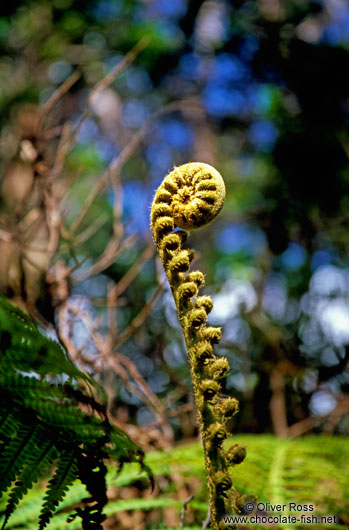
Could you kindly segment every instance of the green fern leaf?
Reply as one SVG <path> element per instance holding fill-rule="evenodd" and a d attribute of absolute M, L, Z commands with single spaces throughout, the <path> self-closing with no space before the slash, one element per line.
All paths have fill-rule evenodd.
<path fill-rule="evenodd" d="M 77 476 L 78 471 L 77 460 L 77 450 L 69 448 L 61 452 L 59 461 L 53 477 L 50 481 L 44 499 L 44 501 L 39 518 L 39 530 L 43 530 L 49 522 L 59 503 L 65 495 L 69 486 L 73 483 Z"/>
<path fill-rule="evenodd" d="M 144 453 L 122 431 L 111 425 L 107 418 L 104 392 L 90 377 L 77 369 L 69 359 L 64 349 L 56 342 L 44 336 L 39 330 L 33 319 L 0 296 L 0 498 L 12 486 L 11 491 L 7 495 L 2 513 L 3 528 L 12 527 L 18 513 L 25 514 L 26 499 L 32 495 L 29 491 L 42 475 L 48 463 L 57 459 L 56 470 L 49 484 L 40 513 L 39 528 L 44 529 L 75 478 L 79 477 L 88 490 L 93 507 L 87 506 L 75 513 L 83 519 L 83 528 L 91 528 L 91 524 L 99 524 L 103 517 L 102 512 L 107 501 L 105 479 L 106 470 L 105 459 L 111 458 L 119 461 L 119 465 L 131 461 L 138 462 L 144 470 L 148 470 L 143 462 Z M 96 476 L 94 469 L 98 469 L 98 487 L 96 487 Z M 27 496 L 21 503 L 21 510 L 16 510 L 23 496 Z M 102 396 L 102 405 L 95 397 Z"/>
<path fill-rule="evenodd" d="M 30 373 L 34 371 L 41 375 L 53 374 L 54 375 L 60 375 L 64 374 L 74 379 L 86 381 L 90 386 L 94 386 L 90 377 L 82 372 L 71 362 L 63 348 L 55 341 L 47 337 L 40 333 L 35 322 L 30 316 L 8 302 L 4 297 L 0 295 L 0 350 L 2 354 L 0 360 L 0 372 L 2 368 L 5 373 L 21 371 Z"/>
<path fill-rule="evenodd" d="M 41 427 L 37 424 L 32 425 L 28 424 L 24 424 L 15 432 L 15 438 L 7 446 L 4 450 L 0 462 L 0 491 L 4 493 L 16 478 L 18 474 L 25 464 L 28 458 L 33 452 L 37 451 L 36 442 L 36 438 Z"/>
<path fill-rule="evenodd" d="M 15 437 L 15 433 L 20 427 L 20 423 L 19 419 L 15 417 L 9 409 L 1 409 L 0 430 L 0 449 L 3 445 L 7 445 L 8 440 Z"/>
<path fill-rule="evenodd" d="M 64 399 L 66 396 L 62 386 L 58 385 L 54 385 L 35 377 L 25 376 L 19 373 L 11 373 L 9 374 L 5 373 L 0 375 L 0 388 L 5 389 L 7 388 L 9 393 L 13 399 L 19 399 L 23 404 L 23 399 L 29 404 L 35 403 L 40 399 Z"/>
<path fill-rule="evenodd" d="M 42 431 L 38 437 L 37 435 L 37 442 L 39 445 L 40 450 L 36 452 L 28 459 L 22 473 L 17 478 L 17 480 L 9 495 L 5 513 L 5 519 L 2 526 L 2 530 L 4 529 L 8 520 L 23 497 L 33 485 L 42 475 L 49 464 L 58 458 L 58 452 L 51 439 L 44 436 L 47 435 L 47 431 Z"/>
<path fill-rule="evenodd" d="M 39 400 L 33 408 L 37 414 L 39 418 L 48 424 L 64 433 L 67 438 L 79 440 L 79 443 L 85 442 L 94 442 L 105 435 L 105 431 L 103 428 L 103 423 L 96 417 L 92 415 L 88 415 L 84 413 L 76 407 L 61 404 L 46 400 Z"/>

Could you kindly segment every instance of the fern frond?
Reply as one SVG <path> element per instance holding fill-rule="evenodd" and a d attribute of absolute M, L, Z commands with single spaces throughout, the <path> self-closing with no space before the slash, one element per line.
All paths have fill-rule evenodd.
<path fill-rule="evenodd" d="M 4 530 L 6 524 L 8 520 L 25 494 L 32 488 L 34 483 L 42 476 L 48 465 L 52 463 L 58 456 L 58 452 L 51 439 L 43 437 L 44 432 L 41 432 L 42 436 L 38 437 L 38 443 L 40 444 L 39 451 L 35 452 L 31 457 L 27 459 L 26 464 L 20 475 L 17 478 L 17 480 L 9 495 L 5 513 L 5 519 L 1 529 Z"/>
<path fill-rule="evenodd" d="M 24 424 L 15 432 L 15 437 L 5 448 L 2 454 L 0 462 L 0 491 L 5 492 L 18 475 L 18 474 L 32 454 L 33 452 L 37 451 L 36 441 L 42 427 L 37 423 L 33 425 Z"/>
<path fill-rule="evenodd" d="M 0 350 L 2 354 L 0 358 L 0 369 L 3 373 L 16 372 L 19 370 L 23 372 L 35 372 L 41 375 L 45 375 L 49 374 L 56 375 L 65 375 L 76 380 L 82 380 L 93 386 L 93 384 L 90 377 L 79 370 L 71 361 L 62 347 L 55 341 L 43 335 L 39 330 L 34 320 L 28 315 L 8 302 L 4 297 L 0 295 Z"/>
<path fill-rule="evenodd" d="M 177 314 L 183 333 L 187 350 L 199 428 L 203 445 L 209 498 L 211 525 L 213 530 L 219 530 L 221 517 L 226 513 L 239 513 L 239 495 L 229 475 L 229 467 L 238 462 L 232 462 L 228 454 L 222 448 L 223 442 L 228 436 L 226 425 L 228 419 L 239 410 L 236 398 L 227 398 L 222 391 L 221 379 L 225 377 L 230 369 L 227 358 L 217 358 L 214 353 L 214 345 L 220 342 L 222 334 L 221 328 L 209 326 L 205 323 L 214 303 L 209 296 L 198 296 L 200 287 L 204 284 L 205 277 L 201 271 L 190 271 L 190 265 L 194 257 L 194 250 L 183 248 L 183 239 L 187 237 L 186 231 L 196 230 L 210 223 L 220 211 L 225 199 L 225 185 L 222 177 L 215 168 L 207 164 L 192 162 L 174 168 L 163 180 L 154 196 L 151 212 L 151 227 L 155 243 L 165 270 L 176 306 Z"/>
<path fill-rule="evenodd" d="M 14 399 L 19 399 L 23 404 L 23 400 L 25 400 L 27 405 L 35 404 L 40 399 L 63 399 L 67 397 L 62 386 L 60 385 L 54 385 L 35 377 L 25 376 L 19 373 L 2 373 L 0 376 L 0 388 L 4 390 L 5 393 L 8 388 L 8 394 Z"/>
<path fill-rule="evenodd" d="M 142 466 L 144 457 L 144 453 L 140 451 L 138 446 L 130 440 L 128 436 L 120 429 L 114 425 L 110 431 L 109 436 L 111 444 L 110 446 L 106 448 L 109 454 L 118 460 L 124 461 L 128 461 L 132 453 L 133 455 L 133 460 L 140 464 Z"/>
<path fill-rule="evenodd" d="M 16 432 L 20 427 L 20 423 L 18 419 L 14 415 L 8 407 L 7 409 L 1 408 L 0 431 L 0 450 L 2 445 L 6 445 L 7 442 L 11 437 L 14 438 Z"/>
<path fill-rule="evenodd" d="M 39 518 L 39 530 L 42 530 L 46 527 L 58 505 L 65 495 L 69 487 L 74 481 L 76 477 L 78 469 L 77 458 L 77 448 L 62 450 L 53 478 L 49 482 L 48 488 L 44 498 L 44 501 Z"/>
<path fill-rule="evenodd" d="M 87 415 L 77 408 L 72 406 L 61 404 L 47 400 L 42 400 L 37 402 L 35 407 L 33 407 L 39 418 L 55 428 L 66 432 L 66 434 L 70 433 L 72 438 L 78 438 L 80 442 L 92 440 L 94 441 L 105 434 L 102 422 L 96 417 L 92 415 Z"/>
<path fill-rule="evenodd" d="M 349 445 L 346 439 L 338 437 L 311 436 L 293 440 L 278 439 L 270 435 L 236 435 L 234 441 L 249 448 L 247 457 L 240 466 L 235 481 L 240 491 L 249 494 L 252 483 L 259 502 L 273 502 L 273 489 L 270 479 L 271 469 L 277 470 L 280 446 L 285 453 L 285 460 L 278 470 L 282 477 L 281 485 L 283 498 L 286 504 L 291 501 L 302 504 L 314 503 L 317 514 L 336 514 L 344 518 L 347 514 L 347 500 L 349 496 Z M 167 477 L 156 497 L 150 495 L 140 499 L 119 499 L 109 502 L 104 511 L 108 516 L 127 510 L 160 510 L 172 505 L 179 513 L 183 505 L 173 494 L 173 477 L 180 476 L 180 483 L 195 483 L 204 485 L 204 470 L 201 446 L 196 443 L 180 445 L 168 451 L 155 451 L 147 454 L 145 461 L 157 476 Z M 10 530 L 37 530 L 36 515 L 43 490 L 35 489 L 27 495 L 6 526 Z M 87 494 L 80 482 L 76 481 L 72 486 L 50 521 L 50 529 L 55 530 L 69 529 L 81 530 L 81 521 L 75 520 L 67 526 L 66 521 L 68 511 Z M 140 474 L 138 464 L 125 464 L 123 471 L 117 475 L 113 469 L 109 470 L 107 477 L 107 488 L 119 488 L 146 481 L 146 473 Z M 196 524 L 204 519 L 207 513 L 206 492 L 204 488 L 195 490 L 195 499 L 189 504 L 196 512 Z M 345 526 L 333 524 L 330 530 L 341 530 Z M 153 528 L 163 528 L 153 523 Z"/>
<path fill-rule="evenodd" d="M 234 441 L 244 446 L 248 446 L 248 456 L 240 466 L 235 478 L 236 483 L 240 491 L 247 494 L 251 492 L 251 484 L 259 502 L 273 502 L 273 495 L 276 490 L 270 480 L 272 468 L 280 474 L 279 486 L 285 503 L 314 504 L 316 514 L 335 514 L 344 519 L 347 514 L 347 500 L 349 496 L 349 445 L 346 439 L 338 437 L 311 436 L 293 440 L 278 439 L 270 435 L 236 435 Z M 107 516 L 127 510 L 155 511 L 160 518 L 159 511 L 171 506 L 179 513 L 183 505 L 174 493 L 173 477 L 178 476 L 181 484 L 202 484 L 202 489 L 196 488 L 195 497 L 189 506 L 196 511 L 196 525 L 205 518 L 207 512 L 206 491 L 204 487 L 204 470 L 201 446 L 197 443 L 180 445 L 168 451 L 155 451 L 147 454 L 145 461 L 157 476 L 167 477 L 160 481 L 161 486 L 156 498 L 150 495 L 139 499 L 119 499 L 109 502 L 103 511 Z M 36 515 L 42 490 L 36 489 L 24 498 L 20 507 L 11 518 L 7 526 L 8 530 L 37 530 Z M 50 530 L 60 530 L 64 529 L 81 530 L 81 521 L 75 520 L 67 526 L 66 521 L 68 511 L 87 494 L 78 480 L 72 486 L 50 521 Z M 120 488 L 146 481 L 146 473 L 139 473 L 139 467 L 134 463 L 125 465 L 121 474 L 117 475 L 113 469 L 109 470 L 107 477 L 107 488 Z M 333 530 L 340 530 L 344 528 L 343 524 L 327 526 Z M 280 460 L 280 449 L 284 454 L 284 461 Z M 152 518 L 154 528 L 161 528 Z"/>
<path fill-rule="evenodd" d="M 95 528 L 104 518 L 102 511 L 107 500 L 105 480 L 106 469 L 104 461 L 108 458 L 118 460 L 120 465 L 131 461 L 138 462 L 143 470 L 147 469 L 143 462 L 143 453 L 122 431 L 110 424 L 106 412 L 105 395 L 100 386 L 74 366 L 61 346 L 41 333 L 33 320 L 0 296 L 0 498 L 12 486 L 7 498 L 7 504 L 3 510 L 2 528 L 11 527 L 18 513 L 17 507 L 23 496 L 31 496 L 28 492 L 43 474 L 47 465 L 57 460 L 55 473 L 48 486 L 40 514 L 40 529 L 45 528 L 68 488 L 76 478 L 80 478 L 90 493 L 93 509 L 89 505 L 75 513 L 81 517 L 84 530 Z M 95 468 L 99 469 L 99 488 L 95 488 L 93 481 L 98 476 L 92 472 Z M 105 401 L 101 403 L 93 396 L 96 392 Z M 89 413 L 82 410 L 81 405 L 89 408 Z M 20 508 L 21 515 L 26 512 L 25 508 Z"/>

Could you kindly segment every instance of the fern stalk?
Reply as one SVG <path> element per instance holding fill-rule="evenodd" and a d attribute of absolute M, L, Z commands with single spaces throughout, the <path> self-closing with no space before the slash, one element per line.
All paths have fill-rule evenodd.
<path fill-rule="evenodd" d="M 203 444 L 211 517 L 211 527 L 215 530 L 220 529 L 220 520 L 225 513 L 236 513 L 238 509 L 238 495 L 233 486 L 228 470 L 229 466 L 241 462 L 246 454 L 244 448 L 235 446 L 228 452 L 224 451 L 222 445 L 227 435 L 225 424 L 238 410 L 237 399 L 222 397 L 220 380 L 227 374 L 229 367 L 227 359 L 223 357 L 216 358 L 212 347 L 221 340 L 221 328 L 206 326 L 206 319 L 213 306 L 211 298 L 207 296 L 198 296 L 199 289 L 204 283 L 204 275 L 199 271 L 190 271 L 190 264 L 194 256 L 194 251 L 182 249 L 188 235 L 186 231 L 196 230 L 206 225 L 213 220 L 222 208 L 225 197 L 225 186 L 221 175 L 210 165 L 198 163 L 190 163 L 176 168 L 167 175 L 156 192 L 152 205 L 151 218 L 152 233 L 169 282 L 186 343 L 201 436 Z"/>

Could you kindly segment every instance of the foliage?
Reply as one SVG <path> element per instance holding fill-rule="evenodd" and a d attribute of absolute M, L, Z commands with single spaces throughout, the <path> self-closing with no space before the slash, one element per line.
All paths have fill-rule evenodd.
<path fill-rule="evenodd" d="M 349 492 L 348 469 L 348 446 L 344 440 L 338 437 L 312 436 L 291 440 L 285 440 L 265 435 L 254 436 L 248 435 L 234 436 L 234 442 L 248 447 L 248 455 L 244 461 L 232 475 L 235 486 L 246 495 L 251 493 L 251 488 L 259 502 L 281 503 L 313 504 L 315 515 L 337 515 L 342 524 L 328 526 L 332 529 L 341 529 L 347 520 L 347 500 Z M 202 480 L 205 474 L 202 450 L 200 444 L 181 444 L 170 451 L 157 451 L 148 453 L 145 460 L 156 476 L 161 488 L 156 498 L 148 493 L 144 498 L 112 499 L 105 509 L 105 513 L 110 516 L 130 510 L 141 510 L 154 513 L 158 522 L 164 519 L 159 510 L 164 513 L 172 506 L 180 513 L 185 499 L 178 499 L 177 484 L 194 477 L 199 479 L 193 491 L 195 496 L 188 505 L 186 513 L 186 521 L 193 521 L 189 528 L 201 528 L 200 522 L 205 518 L 207 510 L 205 481 Z M 22 502 L 21 508 L 8 523 L 8 529 L 17 530 L 24 524 L 28 530 L 36 530 L 35 519 L 43 489 L 37 486 Z M 146 480 L 146 473 L 141 473 L 135 464 L 126 464 L 120 474 L 116 475 L 112 468 L 108 470 L 107 483 L 109 488 L 129 488 Z M 72 486 L 69 493 L 52 519 L 50 526 L 52 530 L 61 528 L 71 507 L 84 496 L 84 488 L 76 481 Z M 144 527 L 151 528 L 167 528 L 156 523 L 148 524 L 145 514 Z M 70 526 L 71 530 L 79 529 L 79 523 L 74 520 Z M 309 491 L 313 492 L 309 498 Z"/>
<path fill-rule="evenodd" d="M 9 519 L 21 500 L 50 467 L 54 466 L 55 470 L 47 487 L 39 518 L 39 529 L 44 530 L 72 483 L 79 478 L 91 495 L 85 506 L 76 512 L 81 518 L 84 530 L 99 529 L 104 518 L 103 509 L 107 501 L 105 477 L 106 471 L 104 461 L 109 458 L 121 464 L 136 460 L 143 467 L 143 456 L 141 450 L 119 429 L 111 424 L 107 417 L 105 405 L 101 405 L 93 396 L 92 391 L 98 389 L 92 379 L 75 367 L 59 344 L 43 335 L 31 317 L 0 296 L 0 337 L 1 349 L 0 372 L 0 448 L 1 452 L 0 473 L 0 493 L 4 494 L 11 487 L 4 510 L 3 529 L 7 524 Z"/>

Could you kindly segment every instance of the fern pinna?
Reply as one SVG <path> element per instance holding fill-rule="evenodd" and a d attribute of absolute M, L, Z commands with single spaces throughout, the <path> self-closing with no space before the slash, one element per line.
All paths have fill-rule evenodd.
<path fill-rule="evenodd" d="M 23 497 L 51 466 L 55 468 L 53 475 L 47 487 L 39 518 L 39 530 L 43 530 L 48 524 L 58 505 L 75 479 L 79 478 L 90 494 L 83 507 L 78 507 L 72 517 L 80 516 L 83 530 L 102 530 L 103 509 L 107 501 L 105 476 L 107 469 L 104 462 L 108 458 L 118 461 L 121 465 L 125 462 L 137 462 L 150 473 L 143 463 L 143 453 L 123 432 L 110 424 L 107 417 L 105 405 L 99 403 L 93 395 L 97 392 L 101 396 L 102 391 L 88 376 L 77 369 L 58 343 L 45 337 L 31 318 L 0 295 L 0 495 L 8 493 L 6 506 L 3 512 L 2 530 Z M 81 411 L 81 405 L 90 409 L 90 413 Z"/>
<path fill-rule="evenodd" d="M 182 248 L 188 235 L 186 231 L 199 229 L 213 220 L 222 208 L 225 197 L 225 186 L 221 175 L 210 165 L 199 163 L 189 163 L 176 168 L 167 175 L 156 192 L 151 209 L 151 224 L 153 236 L 163 263 L 176 305 L 178 317 L 185 337 L 204 451 L 211 517 L 211 527 L 216 530 L 225 524 L 220 520 L 224 514 L 239 512 L 239 496 L 233 487 L 228 468 L 241 462 L 245 456 L 245 449 L 236 445 L 228 451 L 223 450 L 222 445 L 227 436 L 226 423 L 238 411 L 238 403 L 235 398 L 223 396 L 221 389 L 221 379 L 227 374 L 229 367 L 227 358 L 214 356 L 213 346 L 221 340 L 221 328 L 206 326 L 206 319 L 213 306 L 211 298 L 207 296 L 198 296 L 199 288 L 204 284 L 204 275 L 199 271 L 190 271 L 190 265 L 195 251 Z"/>

